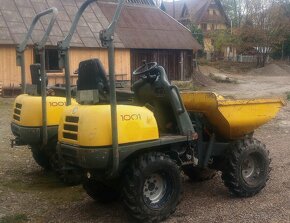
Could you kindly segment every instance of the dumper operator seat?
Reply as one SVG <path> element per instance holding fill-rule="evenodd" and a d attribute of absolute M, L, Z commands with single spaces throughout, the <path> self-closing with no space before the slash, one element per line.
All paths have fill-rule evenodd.
<path fill-rule="evenodd" d="M 41 93 L 41 75 L 40 71 L 41 67 L 41 64 L 37 63 L 35 64 L 31 64 L 30 67 L 31 77 L 32 85 L 36 85 L 37 87 L 37 94 L 40 95 Z M 48 81 L 46 77 L 46 86 L 48 85 Z"/>
<path fill-rule="evenodd" d="M 83 90 L 98 90 L 100 95 L 104 96 L 108 94 L 109 90 L 108 82 L 107 81 L 106 76 L 106 72 L 99 59 L 91 59 L 80 62 L 79 67 L 79 71 L 77 85 L 77 89 L 78 91 Z"/>
<path fill-rule="evenodd" d="M 98 92 L 98 100 L 93 100 L 90 102 L 80 103 L 83 104 L 108 104 L 109 102 L 109 95 L 110 93 L 109 84 L 106 78 L 107 74 L 100 60 L 98 59 L 91 59 L 80 62 L 78 72 L 77 91 L 84 91 L 97 90 Z M 118 102 L 122 102 L 123 104 L 129 101 L 130 101 L 133 96 L 133 92 L 121 91 L 116 91 L 117 100 Z"/>
<path fill-rule="evenodd" d="M 156 118 L 158 125 L 160 133 L 167 134 L 176 134 L 187 135 L 194 132 L 191 121 L 188 114 L 185 109 L 182 101 L 177 86 L 171 85 L 168 80 L 167 75 L 163 67 L 156 64 L 158 63 L 147 63 L 147 69 L 144 70 L 144 65 L 136 69 L 133 73 L 134 76 L 141 76 L 141 78 L 133 84 L 132 89 L 135 95 L 135 101 L 138 105 L 145 106 L 152 110 Z"/>

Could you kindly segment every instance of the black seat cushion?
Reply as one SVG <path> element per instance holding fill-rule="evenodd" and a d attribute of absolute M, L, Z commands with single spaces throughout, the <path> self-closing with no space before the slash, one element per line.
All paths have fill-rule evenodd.
<path fill-rule="evenodd" d="M 102 64 L 99 59 L 91 59 L 80 62 L 79 67 L 77 87 L 78 90 L 99 90 L 101 94 L 109 91 L 108 83 L 106 77 L 106 72 Z"/>

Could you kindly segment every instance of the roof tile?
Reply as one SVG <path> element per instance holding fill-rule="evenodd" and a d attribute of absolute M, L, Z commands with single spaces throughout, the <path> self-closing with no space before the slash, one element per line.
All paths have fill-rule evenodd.
<path fill-rule="evenodd" d="M 58 20 L 58 23 L 61 28 L 61 29 L 63 33 L 67 33 L 70 29 L 71 25 L 71 22 Z"/>
<path fill-rule="evenodd" d="M 65 10 L 63 6 L 62 1 L 58 0 L 47 0 L 47 5 L 48 3 L 49 7 L 55 7 L 60 11 L 61 11 Z"/>
<path fill-rule="evenodd" d="M 32 5 L 30 1 L 31 0 L 14 0 L 18 8 L 19 7 L 32 7 Z"/>
<path fill-rule="evenodd" d="M 200 49 L 200 46 L 193 37 L 190 31 L 179 23 L 174 19 L 156 7 L 138 6 L 125 5 L 118 24 L 116 31 L 125 48 L 146 49 L 191 49 L 195 50 Z M 98 2 L 98 5 L 106 16 L 107 20 L 111 20 L 114 14 L 116 4 L 107 4 L 102 2 Z"/>
<path fill-rule="evenodd" d="M 2 16 L 0 16 L 0 27 L 6 27 L 7 29 L 7 26 L 4 20 L 4 17 Z"/>
<path fill-rule="evenodd" d="M 100 23 L 94 22 L 88 22 L 88 25 L 93 33 L 99 32 L 99 31 L 103 29 L 103 28 Z"/>
<path fill-rule="evenodd" d="M 61 11 L 58 12 L 57 20 L 67 21 L 70 22 L 71 20 L 66 11 L 61 10 Z"/>
<path fill-rule="evenodd" d="M 21 7 L 21 11 L 20 9 L 19 11 L 22 17 L 34 17 L 36 14 L 34 9 L 30 7 Z"/>
<path fill-rule="evenodd" d="M 14 34 L 22 34 L 27 32 L 27 29 L 23 22 L 7 22 L 7 24 L 9 28 L 11 33 Z"/>
<path fill-rule="evenodd" d="M 63 40 L 63 37 L 61 36 L 50 36 L 49 38 L 52 44 L 52 45 L 56 46 L 59 41 Z"/>
<path fill-rule="evenodd" d="M 82 39 L 85 46 L 88 47 L 100 47 L 99 43 L 98 43 L 94 37 L 93 38 L 83 37 Z"/>
<path fill-rule="evenodd" d="M 11 39 L 10 35 L 9 30 L 8 28 L 0 28 L 0 39 L 3 40 L 7 40 Z"/>
<path fill-rule="evenodd" d="M 64 5 L 64 7 L 68 15 L 70 15 L 75 16 L 75 15 L 78 10 L 77 6 L 68 5 Z"/>
<path fill-rule="evenodd" d="M 77 31 L 80 37 L 85 37 L 83 38 L 88 37 L 94 37 L 92 32 L 91 31 L 89 27 L 85 27 L 79 26 L 78 28 L 77 26 Z"/>
<path fill-rule="evenodd" d="M 45 1 L 41 3 L 39 2 L 32 2 L 33 8 L 34 8 L 37 13 L 38 11 L 38 13 L 47 9 L 50 8 L 46 3 Z"/>
<path fill-rule="evenodd" d="M 115 47 L 125 48 L 176 49 L 195 49 L 199 47 L 189 31 L 163 12 L 155 7 L 135 5 L 126 5 L 123 10 L 115 35 Z M 47 45 L 55 45 L 66 36 L 77 10 L 83 2 L 83 0 L 1 0 L 0 8 L 4 8 L 6 10 L 0 10 L 2 14 L 2 22 L 0 22 L 0 38 L 0 44 L 16 44 L 21 41 L 31 23 L 33 16 L 43 10 L 55 5 L 59 10 L 57 21 L 50 35 Z M 108 26 L 114 13 L 116 5 L 115 3 L 99 2 L 90 5 L 80 19 L 76 33 L 72 36 L 71 46 L 78 47 L 100 47 L 99 32 Z M 33 42 L 39 41 L 43 37 L 44 29 L 49 22 L 51 16 L 46 16 L 41 19 L 41 23 L 38 23 L 32 35 Z M 8 23 L 8 28 L 5 28 L 6 22 Z"/>
<path fill-rule="evenodd" d="M 0 9 L 5 10 L 15 10 L 16 6 L 14 2 L 15 1 L 7 0 L 1 0 Z"/>
<path fill-rule="evenodd" d="M 24 22 L 26 26 L 26 27 L 30 27 L 31 24 L 33 19 L 32 17 L 23 17 Z M 41 23 L 39 22 L 37 22 L 35 28 L 35 30 L 43 30 L 43 27 Z"/>
<path fill-rule="evenodd" d="M 10 22 L 21 22 L 23 21 L 22 18 L 18 12 L 19 11 L 14 10 L 16 11 L 8 10 L 2 10 L 2 13 L 4 17 L 7 22 L 9 21 Z"/>

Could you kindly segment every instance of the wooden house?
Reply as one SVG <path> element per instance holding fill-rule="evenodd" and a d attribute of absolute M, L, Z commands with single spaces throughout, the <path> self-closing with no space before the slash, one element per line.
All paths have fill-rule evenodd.
<path fill-rule="evenodd" d="M 170 79 L 182 80 L 191 78 L 193 67 L 193 62 L 194 52 L 198 50 L 200 46 L 192 36 L 190 31 L 171 17 L 155 6 L 151 0 L 128 0 L 123 9 L 116 33 L 114 42 L 116 50 L 115 49 L 116 73 L 117 79 L 131 80 L 131 74 L 134 69 L 141 65 L 143 60 L 150 61 L 156 61 L 165 67 L 168 72 Z M 9 88 L 18 87 L 20 83 L 20 68 L 16 66 L 16 58 L 15 46 L 21 41 L 27 30 L 34 16 L 39 12 L 51 7 L 56 7 L 59 11 L 57 20 L 49 37 L 46 48 L 46 69 L 50 85 L 64 82 L 64 71 L 59 68 L 57 51 L 56 47 L 57 43 L 63 39 L 69 30 L 72 20 L 77 10 L 83 2 L 83 0 L 1 0 L 0 9 L 0 82 L 3 82 L 3 88 Z M 80 61 L 90 58 L 96 57 L 101 59 L 106 69 L 108 68 L 107 50 L 101 47 L 99 36 L 100 31 L 108 26 L 112 18 L 117 4 L 111 1 L 96 2 L 92 4 L 87 8 L 79 22 L 76 32 L 73 36 L 70 51 L 69 49 L 71 72 L 77 69 Z M 33 34 L 31 44 L 26 51 L 26 70 L 28 83 L 30 79 L 29 65 L 38 61 L 33 49 L 33 43 L 37 41 L 42 35 L 49 20 L 47 16 L 41 20 Z M 72 73 L 71 76 L 75 84 L 77 75 Z"/>
<path fill-rule="evenodd" d="M 188 26 L 192 23 L 193 24 L 202 30 L 204 37 L 204 50 L 207 54 L 207 58 L 210 59 L 214 51 L 213 43 L 210 35 L 213 31 L 218 30 L 224 30 L 231 27 L 231 23 L 225 12 L 220 0 L 182 0 L 178 1 L 176 0 L 173 2 L 162 2 L 162 3 L 160 8 L 164 11 L 183 24 L 183 25 Z M 235 49 L 228 47 L 224 49 L 223 56 L 228 57 L 229 55 L 233 56 Z"/>

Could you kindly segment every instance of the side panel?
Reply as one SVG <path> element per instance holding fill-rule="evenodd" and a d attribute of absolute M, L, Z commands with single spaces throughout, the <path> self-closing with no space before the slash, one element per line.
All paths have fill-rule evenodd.
<path fill-rule="evenodd" d="M 15 100 L 13 109 L 13 113 L 12 122 L 20 126 L 27 127 L 38 127 L 42 126 L 42 114 L 41 101 L 41 97 L 39 96 L 19 95 Z M 65 108 L 66 100 L 64 97 L 53 97 L 49 96 L 47 99 L 47 126 L 54 126 L 59 124 L 59 121 L 64 108 Z M 73 104 L 76 104 L 75 100 L 71 100 Z"/>
<path fill-rule="evenodd" d="M 65 110 L 59 125 L 59 141 L 63 143 L 78 145 L 86 147 L 91 147 L 108 146 L 112 144 L 112 135 L 111 124 L 110 105 L 103 105 L 87 106 L 83 105 L 81 106 L 68 106 Z M 144 107 L 124 105 L 117 105 L 118 127 L 119 144 L 123 144 L 127 143 L 154 140 L 159 138 L 158 127 L 154 116 L 151 111 Z"/>

